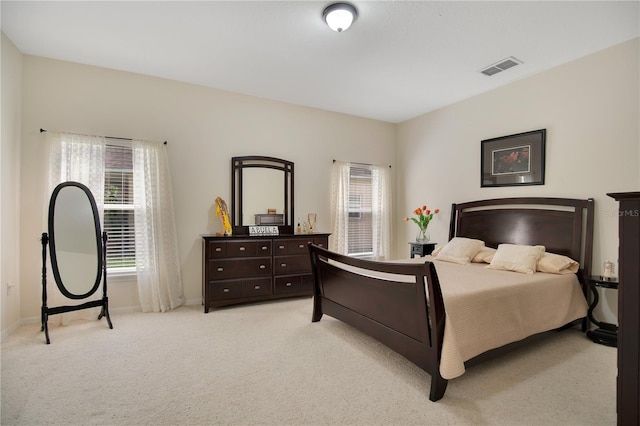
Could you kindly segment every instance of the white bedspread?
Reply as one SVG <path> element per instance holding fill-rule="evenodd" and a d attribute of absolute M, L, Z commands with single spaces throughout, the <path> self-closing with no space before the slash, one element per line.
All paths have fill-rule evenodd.
<path fill-rule="evenodd" d="M 464 362 L 484 352 L 544 331 L 555 329 L 575 320 L 586 316 L 588 306 L 575 274 L 559 275 L 545 273 L 525 274 L 515 272 L 487 269 L 485 264 L 460 265 L 435 259 L 429 256 L 423 258 L 409 259 L 405 262 L 419 263 L 429 259 L 435 264 L 443 295 L 446 317 L 440 372 L 444 379 L 454 379 L 465 372 Z"/>

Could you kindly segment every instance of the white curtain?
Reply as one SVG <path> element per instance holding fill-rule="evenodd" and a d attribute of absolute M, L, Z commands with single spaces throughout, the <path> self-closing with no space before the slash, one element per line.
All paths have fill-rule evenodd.
<path fill-rule="evenodd" d="M 390 241 L 391 231 L 391 189 L 390 168 L 387 166 L 377 166 L 373 165 L 371 169 L 372 173 L 372 223 L 373 255 L 374 259 L 381 260 L 385 260 L 390 259 L 390 249 L 391 245 Z"/>
<path fill-rule="evenodd" d="M 331 182 L 331 202 L 330 223 L 331 235 L 329 239 L 329 250 L 346 255 L 348 252 L 348 233 L 349 211 L 349 194 L 350 166 L 348 162 L 334 161 L 332 169 Z"/>
<path fill-rule="evenodd" d="M 104 173 L 105 143 L 104 138 L 95 136 L 52 132 L 46 132 L 46 139 L 49 146 L 49 165 L 48 190 L 45 205 L 48 209 L 50 197 L 56 186 L 62 182 L 73 181 L 82 183 L 90 189 L 97 204 L 101 221 L 103 216 Z M 100 311 L 99 307 L 49 316 L 49 324 L 66 324 L 70 321 L 78 319 L 96 319 Z M 79 304 L 77 300 L 68 299 L 59 290 L 52 276 L 48 273 L 47 280 L 48 307 L 52 307 Z M 102 296 L 102 287 L 97 292 L 86 300 L 99 300 Z M 46 270 L 51 271 L 50 265 Z"/>
<path fill-rule="evenodd" d="M 373 258 L 379 260 L 389 259 L 391 255 L 390 251 L 391 243 L 391 186 L 390 171 L 388 166 L 382 166 L 370 165 L 371 174 L 372 218 L 372 228 Z M 347 162 L 334 161 L 331 180 L 331 217 L 330 221 L 331 233 L 329 248 L 333 251 L 346 255 L 349 251 L 349 209 L 350 175 L 351 164 Z M 363 165 L 360 164 L 356 166 L 362 169 Z"/>
<path fill-rule="evenodd" d="M 136 266 L 139 296 L 143 312 L 163 312 L 176 308 L 184 303 L 183 285 L 181 281 L 170 176 L 165 146 L 161 142 L 134 140 L 132 145 L 133 151 L 135 239 Z"/>

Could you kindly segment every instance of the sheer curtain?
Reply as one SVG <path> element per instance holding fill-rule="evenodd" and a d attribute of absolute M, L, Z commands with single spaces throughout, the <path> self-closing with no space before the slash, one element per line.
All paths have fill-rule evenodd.
<path fill-rule="evenodd" d="M 387 166 L 377 166 L 375 165 L 371 167 L 372 175 L 372 226 L 373 248 L 373 255 L 374 259 L 385 260 L 390 258 L 391 237 L 391 187 L 390 168 Z"/>
<path fill-rule="evenodd" d="M 135 240 L 136 264 L 139 296 L 143 312 L 163 312 L 176 308 L 184 303 L 183 285 L 181 281 L 171 186 L 168 162 L 165 146 L 161 142 L 134 140 L 132 144 L 133 152 Z"/>
<path fill-rule="evenodd" d="M 105 141 L 103 137 L 74 134 L 51 132 L 46 132 L 46 139 L 49 146 L 49 164 L 48 191 L 46 195 L 45 208 L 48 208 L 50 196 L 57 185 L 67 181 L 75 181 L 86 185 L 91 191 L 97 204 L 101 221 L 103 216 L 104 173 Z M 96 319 L 99 314 L 100 307 L 50 316 L 48 321 L 52 324 L 64 324 L 76 319 Z M 52 276 L 47 276 L 47 286 L 48 306 L 76 305 L 79 301 L 66 298 L 59 290 Z M 102 296 L 102 289 L 86 300 L 99 300 Z M 46 270 L 51 271 L 50 266 Z"/>
<path fill-rule="evenodd" d="M 372 217 L 371 221 L 372 255 L 374 259 L 382 260 L 390 258 L 391 236 L 391 183 L 389 167 L 373 165 L 369 166 L 371 173 L 371 201 Z M 331 215 L 330 224 L 332 233 L 330 239 L 330 250 L 343 254 L 349 254 L 349 212 L 350 190 L 350 178 L 351 164 L 347 162 L 334 161 L 331 180 Z M 361 168 L 364 166 L 358 163 L 357 167 Z"/>
<path fill-rule="evenodd" d="M 332 169 L 331 182 L 331 201 L 330 206 L 331 210 L 330 221 L 331 236 L 329 239 L 329 247 L 332 251 L 343 254 L 348 254 L 349 191 L 350 171 L 350 166 L 348 162 L 334 161 Z"/>

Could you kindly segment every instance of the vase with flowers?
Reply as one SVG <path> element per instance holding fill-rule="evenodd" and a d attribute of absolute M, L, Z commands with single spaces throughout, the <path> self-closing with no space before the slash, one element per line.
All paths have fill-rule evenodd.
<path fill-rule="evenodd" d="M 423 205 L 421 208 L 419 207 L 414 210 L 413 213 L 416 217 L 406 217 L 402 220 L 407 221 L 411 220 L 418 225 L 419 229 L 418 233 L 416 237 L 416 242 L 424 243 L 429 242 L 430 236 L 427 230 L 428 226 L 434 215 L 439 213 L 441 211 L 438 209 L 433 210 L 428 209 L 426 205 Z"/>

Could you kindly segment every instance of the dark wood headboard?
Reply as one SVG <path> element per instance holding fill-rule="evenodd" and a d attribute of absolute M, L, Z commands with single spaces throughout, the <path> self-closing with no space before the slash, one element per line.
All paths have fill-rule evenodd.
<path fill-rule="evenodd" d="M 483 240 L 486 246 L 495 248 L 501 243 L 536 245 L 544 245 L 547 252 L 551 252 L 566 255 L 579 262 L 585 275 L 591 274 L 594 219 L 594 200 L 558 198 L 528 197 L 524 198 L 504 198 L 452 204 L 449 239 L 457 236 Z"/>

